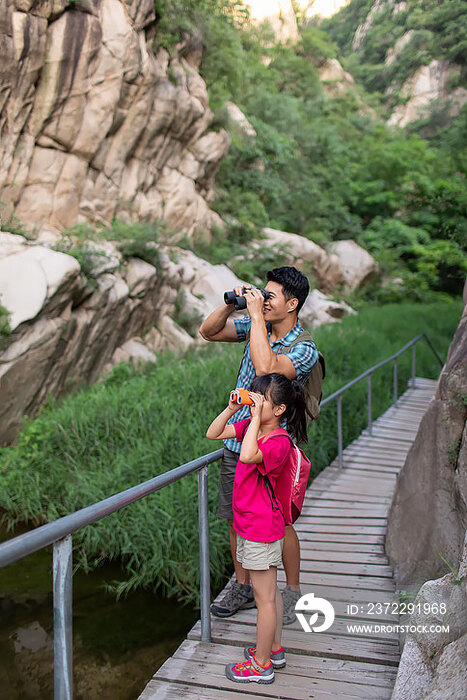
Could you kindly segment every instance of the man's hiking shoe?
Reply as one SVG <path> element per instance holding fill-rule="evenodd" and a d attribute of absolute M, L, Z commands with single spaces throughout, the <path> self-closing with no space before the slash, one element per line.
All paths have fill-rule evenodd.
<path fill-rule="evenodd" d="M 275 652 L 271 651 L 271 659 L 273 666 L 275 670 L 283 668 L 286 666 L 285 650 L 282 647 Z M 252 646 L 244 649 L 244 655 L 246 659 L 252 659 L 256 651 L 256 647 Z"/>
<path fill-rule="evenodd" d="M 272 662 L 270 662 L 268 666 L 264 667 L 259 664 L 254 657 L 249 660 L 233 664 L 226 665 L 225 669 L 226 677 L 230 680 L 243 683 L 252 682 L 256 682 L 260 684 L 269 684 L 274 682 L 274 671 Z"/>
<path fill-rule="evenodd" d="M 234 615 L 239 609 L 247 609 L 255 607 L 255 601 L 252 586 L 249 584 L 240 584 L 235 580 L 228 589 L 224 597 L 217 603 L 213 603 L 210 608 L 212 613 L 216 616 L 221 617 L 228 617 Z"/>
<path fill-rule="evenodd" d="M 289 625 L 296 621 L 295 606 L 297 602 L 300 598 L 302 594 L 300 590 L 297 591 L 293 590 L 287 585 L 286 588 L 282 591 L 283 603 L 283 625 Z"/>

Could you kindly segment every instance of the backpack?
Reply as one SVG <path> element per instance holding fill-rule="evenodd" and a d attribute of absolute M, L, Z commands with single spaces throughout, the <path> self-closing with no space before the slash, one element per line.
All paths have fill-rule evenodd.
<path fill-rule="evenodd" d="M 318 350 L 318 360 L 313 367 L 304 385 L 304 389 L 307 409 L 307 426 L 314 420 L 318 419 L 320 411 L 320 405 L 322 397 L 322 382 L 326 375 L 324 356 Z M 307 331 L 302 331 L 298 336 L 291 344 L 284 347 L 277 352 L 281 354 L 288 354 L 294 346 L 301 342 L 306 342 L 313 341 L 311 334 Z M 250 330 L 248 330 L 246 337 L 246 342 L 250 341 Z"/>
<path fill-rule="evenodd" d="M 267 475 L 263 476 L 270 494 L 277 501 L 281 503 L 286 526 L 294 523 L 300 515 L 304 499 L 311 467 L 311 462 L 302 450 L 294 444 L 291 437 L 285 429 L 281 428 L 274 430 L 265 437 L 263 442 L 275 435 L 284 435 L 288 437 L 291 444 L 291 448 L 286 462 L 276 482 L 274 490 Z"/>

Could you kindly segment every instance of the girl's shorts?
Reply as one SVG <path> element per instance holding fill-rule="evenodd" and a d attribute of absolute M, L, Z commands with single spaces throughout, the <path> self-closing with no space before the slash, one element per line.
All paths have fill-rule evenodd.
<path fill-rule="evenodd" d="M 237 534 L 236 558 L 246 570 L 267 570 L 272 566 L 278 567 L 282 562 L 282 553 L 284 538 L 268 543 L 249 541 Z"/>

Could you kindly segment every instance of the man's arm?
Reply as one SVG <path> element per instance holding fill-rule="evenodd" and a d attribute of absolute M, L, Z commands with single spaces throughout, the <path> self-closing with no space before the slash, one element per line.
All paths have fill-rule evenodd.
<path fill-rule="evenodd" d="M 237 334 L 234 322 L 230 317 L 233 310 L 233 306 L 224 304 L 224 306 L 218 308 L 209 315 L 201 325 L 199 329 L 199 333 L 205 340 L 213 342 L 219 341 L 230 342 L 237 342 Z"/>
<path fill-rule="evenodd" d="M 280 354 L 275 354 L 268 341 L 267 332 L 262 309 L 264 300 L 260 291 L 256 289 L 251 289 L 246 294 L 247 302 L 247 306 L 251 321 L 250 340 L 250 351 L 251 359 L 257 376 L 272 373 L 279 373 L 284 375 L 290 379 L 296 378 L 296 371 L 292 362 L 286 355 Z"/>
<path fill-rule="evenodd" d="M 200 335 L 206 340 L 212 342 L 222 341 L 225 342 L 238 342 L 238 336 L 234 322 L 230 317 L 234 310 L 233 304 L 225 304 L 219 307 L 208 316 L 201 325 L 199 329 Z M 242 287 L 233 289 L 238 296 L 242 295 Z"/>

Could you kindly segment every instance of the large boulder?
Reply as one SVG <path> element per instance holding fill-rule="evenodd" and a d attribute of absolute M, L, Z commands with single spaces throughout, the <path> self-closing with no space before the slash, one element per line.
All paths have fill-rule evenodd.
<path fill-rule="evenodd" d="M 408 621 L 409 629 L 405 642 L 392 697 L 393 700 L 455 700 L 464 696 L 467 683 L 467 538 L 466 537 L 462 559 L 458 568 L 440 579 L 427 581 L 421 588 L 414 602 L 414 612 Z"/>
<path fill-rule="evenodd" d="M 328 255 L 320 246 L 303 236 L 270 228 L 263 228 L 265 240 L 254 244 L 253 249 L 266 245 L 273 246 L 277 249 L 278 254 L 285 257 L 286 264 L 295 265 L 306 273 L 310 272 L 315 279 L 317 286 L 324 291 L 329 291 L 338 284 L 344 282 L 344 275 L 342 266 L 337 256 L 332 253 Z"/>
<path fill-rule="evenodd" d="M 79 278 L 80 267 L 78 262 L 68 255 L 39 246 L 26 245 L 26 240 L 20 236 L 8 238 L 4 233 L 0 239 L 0 296 L 2 304 L 10 313 L 9 325 L 12 331 L 25 322 L 32 320 L 44 310 L 50 313 L 53 308 L 62 309 L 66 307 L 80 285 Z"/>
<path fill-rule="evenodd" d="M 303 325 L 308 328 L 312 328 L 329 323 L 333 323 L 338 321 L 347 315 L 355 315 L 356 313 L 352 308 L 343 301 L 337 302 L 329 298 L 317 289 L 313 289 L 309 294 L 300 312 L 300 320 Z"/>
<path fill-rule="evenodd" d="M 352 240 L 343 240 L 329 244 L 327 248 L 329 254 L 337 257 L 342 267 L 343 280 L 346 286 L 351 290 L 361 287 L 374 278 L 378 271 L 378 266 L 374 258 L 365 250 Z"/>

